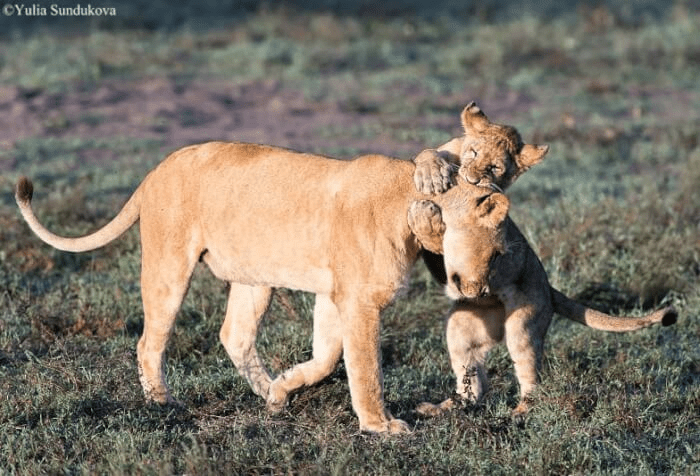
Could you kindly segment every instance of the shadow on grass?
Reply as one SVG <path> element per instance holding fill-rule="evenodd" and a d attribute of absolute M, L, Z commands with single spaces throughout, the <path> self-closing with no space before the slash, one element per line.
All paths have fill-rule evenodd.
<path fill-rule="evenodd" d="M 576 294 L 574 298 L 577 302 L 608 314 L 612 314 L 640 309 L 646 311 L 651 311 L 658 307 L 659 303 L 663 302 L 672 290 L 668 289 L 658 289 L 643 296 L 637 293 L 623 289 L 608 283 L 590 283 L 585 286 L 583 290 Z"/>

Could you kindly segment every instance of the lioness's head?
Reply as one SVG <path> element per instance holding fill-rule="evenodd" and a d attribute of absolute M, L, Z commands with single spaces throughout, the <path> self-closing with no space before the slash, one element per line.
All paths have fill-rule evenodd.
<path fill-rule="evenodd" d="M 462 111 L 461 120 L 464 131 L 464 136 L 454 140 L 442 147 L 453 149 L 459 156 L 461 165 L 459 172 L 468 182 L 482 186 L 490 186 L 496 189 L 504 190 L 512 184 L 520 175 L 536 164 L 543 160 L 549 149 L 548 145 L 538 145 L 524 144 L 520 135 L 516 129 L 511 126 L 492 123 L 483 112 L 475 103 L 471 101 Z"/>
<path fill-rule="evenodd" d="M 441 196 L 439 206 L 433 203 L 428 207 L 411 207 L 409 213 L 422 216 L 409 216 L 409 223 L 424 223 L 442 221 L 443 226 L 437 227 L 437 239 L 442 234 L 442 249 L 447 277 L 446 294 L 453 299 L 472 299 L 488 295 L 492 264 L 494 260 L 505 252 L 505 222 L 509 209 L 510 202 L 504 194 L 462 182 L 459 186 L 454 187 Z M 413 230 L 419 241 L 432 237 L 422 236 L 420 231 Z"/>

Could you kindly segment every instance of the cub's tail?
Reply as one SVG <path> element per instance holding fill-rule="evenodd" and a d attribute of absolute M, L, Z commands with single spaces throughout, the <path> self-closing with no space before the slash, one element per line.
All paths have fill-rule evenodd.
<path fill-rule="evenodd" d="M 81 237 L 70 238 L 58 236 L 47 229 L 39 222 L 32 209 L 31 202 L 33 191 L 32 182 L 26 177 L 21 177 L 16 184 L 15 198 L 22 215 L 33 232 L 44 242 L 62 251 L 75 252 L 81 252 L 93 250 L 103 246 L 120 236 L 138 220 L 140 212 L 141 198 L 141 186 L 136 190 L 115 218 L 94 233 Z"/>
<path fill-rule="evenodd" d="M 676 310 L 671 306 L 659 310 L 642 317 L 616 317 L 589 308 L 570 299 L 560 292 L 552 287 L 551 289 L 553 300 L 554 311 L 562 316 L 595 329 L 606 331 L 619 332 L 626 332 L 644 328 L 659 323 L 665 326 L 673 325 L 677 320 L 678 315 Z"/>

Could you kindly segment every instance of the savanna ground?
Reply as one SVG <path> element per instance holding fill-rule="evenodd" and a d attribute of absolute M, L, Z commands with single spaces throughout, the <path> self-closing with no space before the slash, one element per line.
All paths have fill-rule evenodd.
<path fill-rule="evenodd" d="M 149 22 L 139 23 L 123 4 L 122 26 L 72 18 L 76 33 L 56 18 L 12 30 L 14 18 L 0 18 L 0 236 L 0 473 L 273 474 L 597 474 L 700 474 L 700 81 L 700 16 L 694 2 L 633 3 L 658 8 L 635 10 L 622 1 L 519 17 L 495 6 L 429 16 L 397 11 L 374 17 L 361 8 L 344 13 L 270 7 L 213 19 L 214 29 L 172 19 L 190 11 L 151 2 Z M 522 426 L 515 425 L 509 413 L 517 400 L 517 386 L 505 348 L 496 350 L 487 362 L 493 387 L 479 407 L 459 409 L 437 419 L 420 419 L 413 410 L 421 400 L 437 401 L 450 394 L 454 385 L 443 337 L 443 319 L 450 305 L 421 263 L 413 271 L 410 290 L 385 312 L 382 345 L 387 402 L 392 412 L 416 428 L 408 437 L 361 435 L 351 407 L 343 365 L 322 383 L 297 394 L 284 414 L 272 417 L 232 366 L 217 338 L 225 303 L 225 286 L 203 268 L 197 271 L 168 351 L 167 379 L 186 410 L 144 404 L 136 370 L 135 347 L 142 327 L 137 230 L 102 250 L 76 256 L 51 250 L 30 233 L 13 204 L 13 182 L 23 173 L 35 179 L 35 206 L 43 222 L 61 234 L 82 234 L 108 221 L 150 168 L 176 147 L 209 139 L 263 142 L 347 158 L 363 152 L 381 152 L 406 159 L 459 133 L 458 114 L 467 101 L 476 99 L 493 120 L 516 125 L 528 141 L 549 143 L 549 157 L 511 188 L 512 215 L 544 262 L 554 286 L 582 301 L 614 313 L 636 313 L 670 303 L 681 311 L 678 325 L 620 335 L 604 334 L 556 318 L 550 330 L 538 403 Z M 274 373 L 310 357 L 312 296 L 279 289 L 259 337 L 259 347 Z"/>

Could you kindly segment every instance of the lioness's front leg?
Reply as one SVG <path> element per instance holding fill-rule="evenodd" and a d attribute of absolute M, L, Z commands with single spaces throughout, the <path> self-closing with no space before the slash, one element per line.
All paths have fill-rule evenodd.
<path fill-rule="evenodd" d="M 342 354 L 342 326 L 336 306 L 328 295 L 317 295 L 313 315 L 313 358 L 306 362 L 296 365 L 278 376 L 271 384 L 267 400 L 267 406 L 270 411 L 275 412 L 281 411 L 287 403 L 289 394 L 303 386 L 307 386 L 315 384 L 330 374 L 336 366 Z"/>
<path fill-rule="evenodd" d="M 381 367 L 380 336 L 380 312 L 377 306 L 353 300 L 339 305 L 343 327 L 343 349 L 353 408 L 359 419 L 361 430 L 378 433 L 409 433 L 410 429 L 407 423 L 401 420 L 393 418 L 385 408 L 383 394 L 383 375 Z"/>

